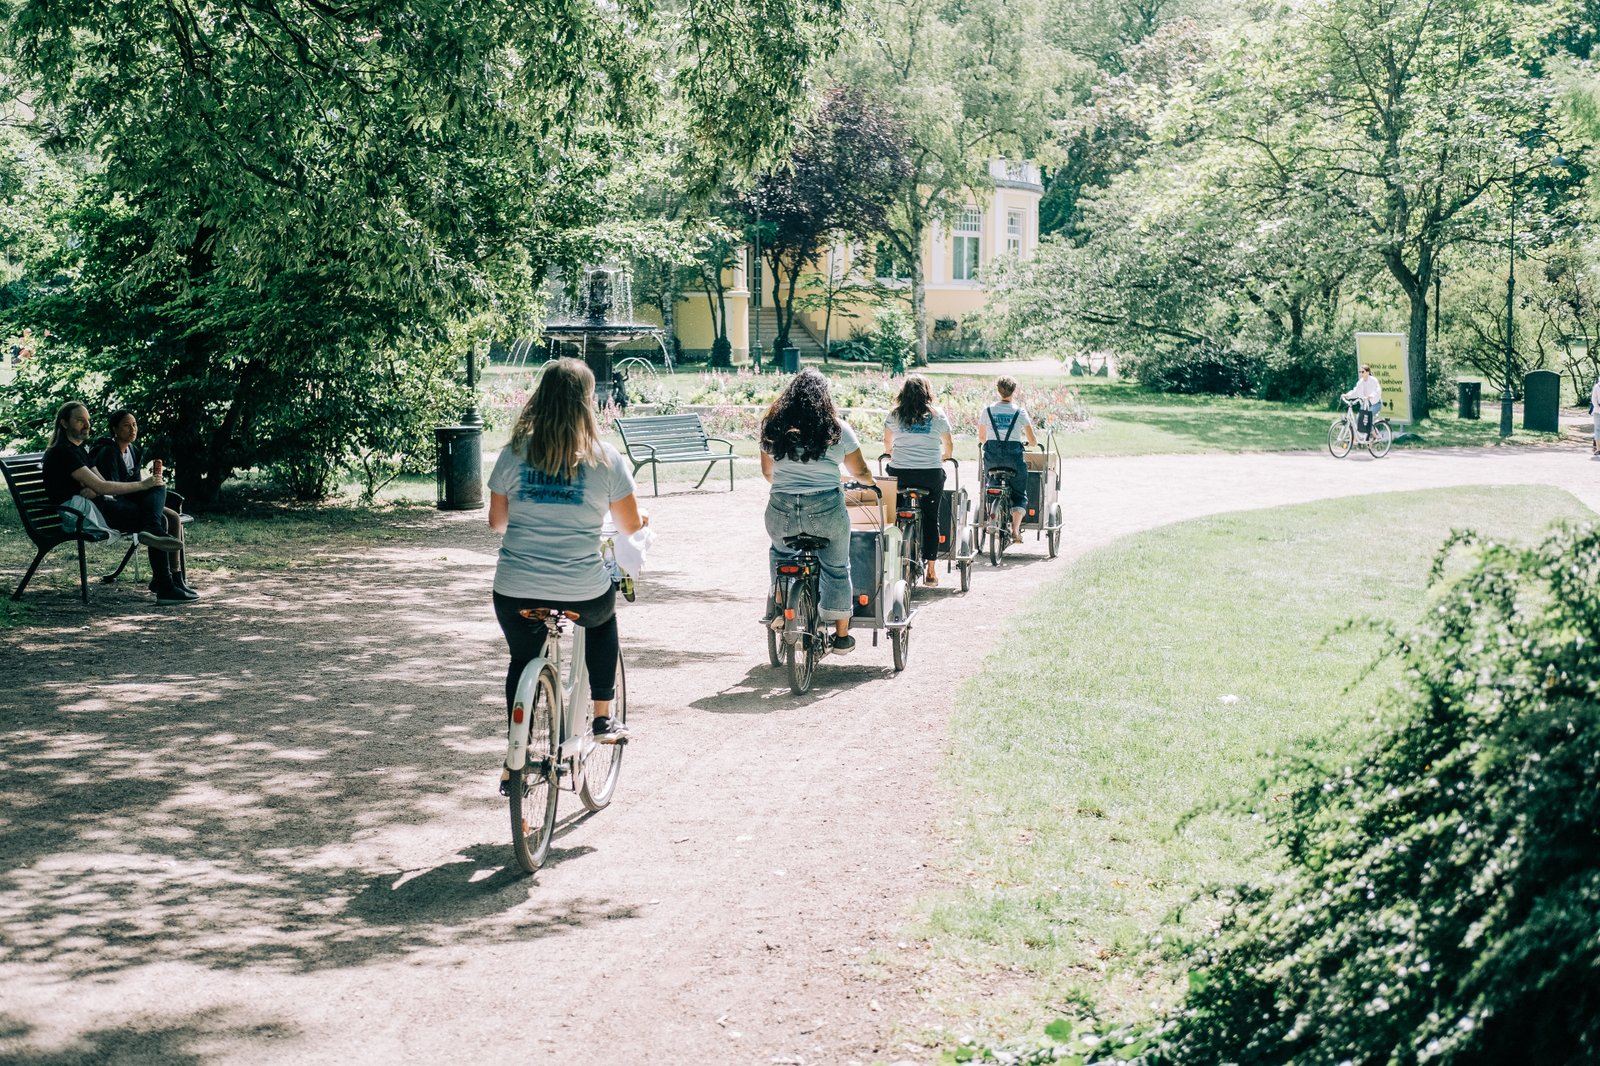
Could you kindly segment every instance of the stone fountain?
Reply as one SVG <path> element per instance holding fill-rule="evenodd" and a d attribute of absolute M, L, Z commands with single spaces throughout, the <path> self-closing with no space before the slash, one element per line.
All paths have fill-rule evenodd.
<path fill-rule="evenodd" d="M 619 408 L 626 408 L 625 376 L 613 371 L 612 352 L 617 345 L 651 335 L 660 343 L 661 327 L 652 324 L 634 321 L 630 279 L 624 269 L 614 266 L 585 267 L 575 300 L 564 292 L 553 301 L 554 312 L 544 325 L 544 335 L 551 345 L 552 355 L 559 354 L 559 344 L 571 344 L 595 375 L 597 407 L 613 402 Z"/>

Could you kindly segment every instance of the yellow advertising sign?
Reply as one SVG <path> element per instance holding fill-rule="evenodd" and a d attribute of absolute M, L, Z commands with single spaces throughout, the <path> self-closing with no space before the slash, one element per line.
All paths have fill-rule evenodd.
<path fill-rule="evenodd" d="M 1383 413 L 1396 423 L 1409 423 L 1411 387 L 1407 354 L 1407 337 L 1401 334 L 1373 333 L 1356 333 L 1357 371 L 1361 365 L 1368 365 L 1382 389 Z"/>

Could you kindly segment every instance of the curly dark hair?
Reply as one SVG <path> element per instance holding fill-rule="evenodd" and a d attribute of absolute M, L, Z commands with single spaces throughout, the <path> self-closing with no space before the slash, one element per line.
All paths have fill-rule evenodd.
<path fill-rule="evenodd" d="M 796 375 L 769 407 L 761 423 L 761 448 L 775 458 L 807 462 L 818 461 L 841 436 L 837 412 L 825 377 L 815 368 L 807 368 Z"/>
<path fill-rule="evenodd" d="M 931 417 L 933 396 L 931 385 L 927 378 L 919 374 L 908 374 L 905 378 L 898 394 L 893 412 L 896 419 L 902 426 L 909 427 L 916 425 Z"/>

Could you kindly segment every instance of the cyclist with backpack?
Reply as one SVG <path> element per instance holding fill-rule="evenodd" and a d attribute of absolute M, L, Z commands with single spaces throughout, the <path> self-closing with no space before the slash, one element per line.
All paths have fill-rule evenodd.
<path fill-rule="evenodd" d="M 1024 436 L 1028 446 L 1037 446 L 1037 437 L 1029 414 L 1016 398 L 1017 384 L 1011 377 L 1001 377 L 996 381 L 997 399 L 986 407 L 979 419 L 978 432 L 984 466 L 991 478 L 996 471 L 1010 471 L 1013 475 L 1005 479 L 1009 482 L 1013 541 L 1020 540 L 1022 521 L 1027 509 L 1027 475 L 1023 441 L 1017 434 Z"/>

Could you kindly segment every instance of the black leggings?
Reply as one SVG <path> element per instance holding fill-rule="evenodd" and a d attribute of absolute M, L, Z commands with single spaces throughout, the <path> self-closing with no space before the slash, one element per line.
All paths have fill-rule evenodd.
<path fill-rule="evenodd" d="M 925 563 L 936 559 L 939 554 L 939 512 L 942 500 L 945 477 L 943 468 L 919 468 L 899 470 L 891 466 L 886 471 L 887 475 L 895 478 L 899 489 L 910 487 L 928 490 L 920 500 L 922 544 L 922 558 Z"/>
<path fill-rule="evenodd" d="M 520 676 L 527 665 L 542 653 L 548 632 L 545 622 L 522 617 L 519 611 L 539 607 L 575 611 L 579 616 L 577 623 L 586 629 L 585 658 L 592 701 L 614 700 L 619 647 L 614 588 L 591 600 L 578 601 L 512 597 L 494 591 L 493 602 L 497 619 L 506 639 L 511 656 L 505 683 L 507 714 L 509 718 Z"/>

